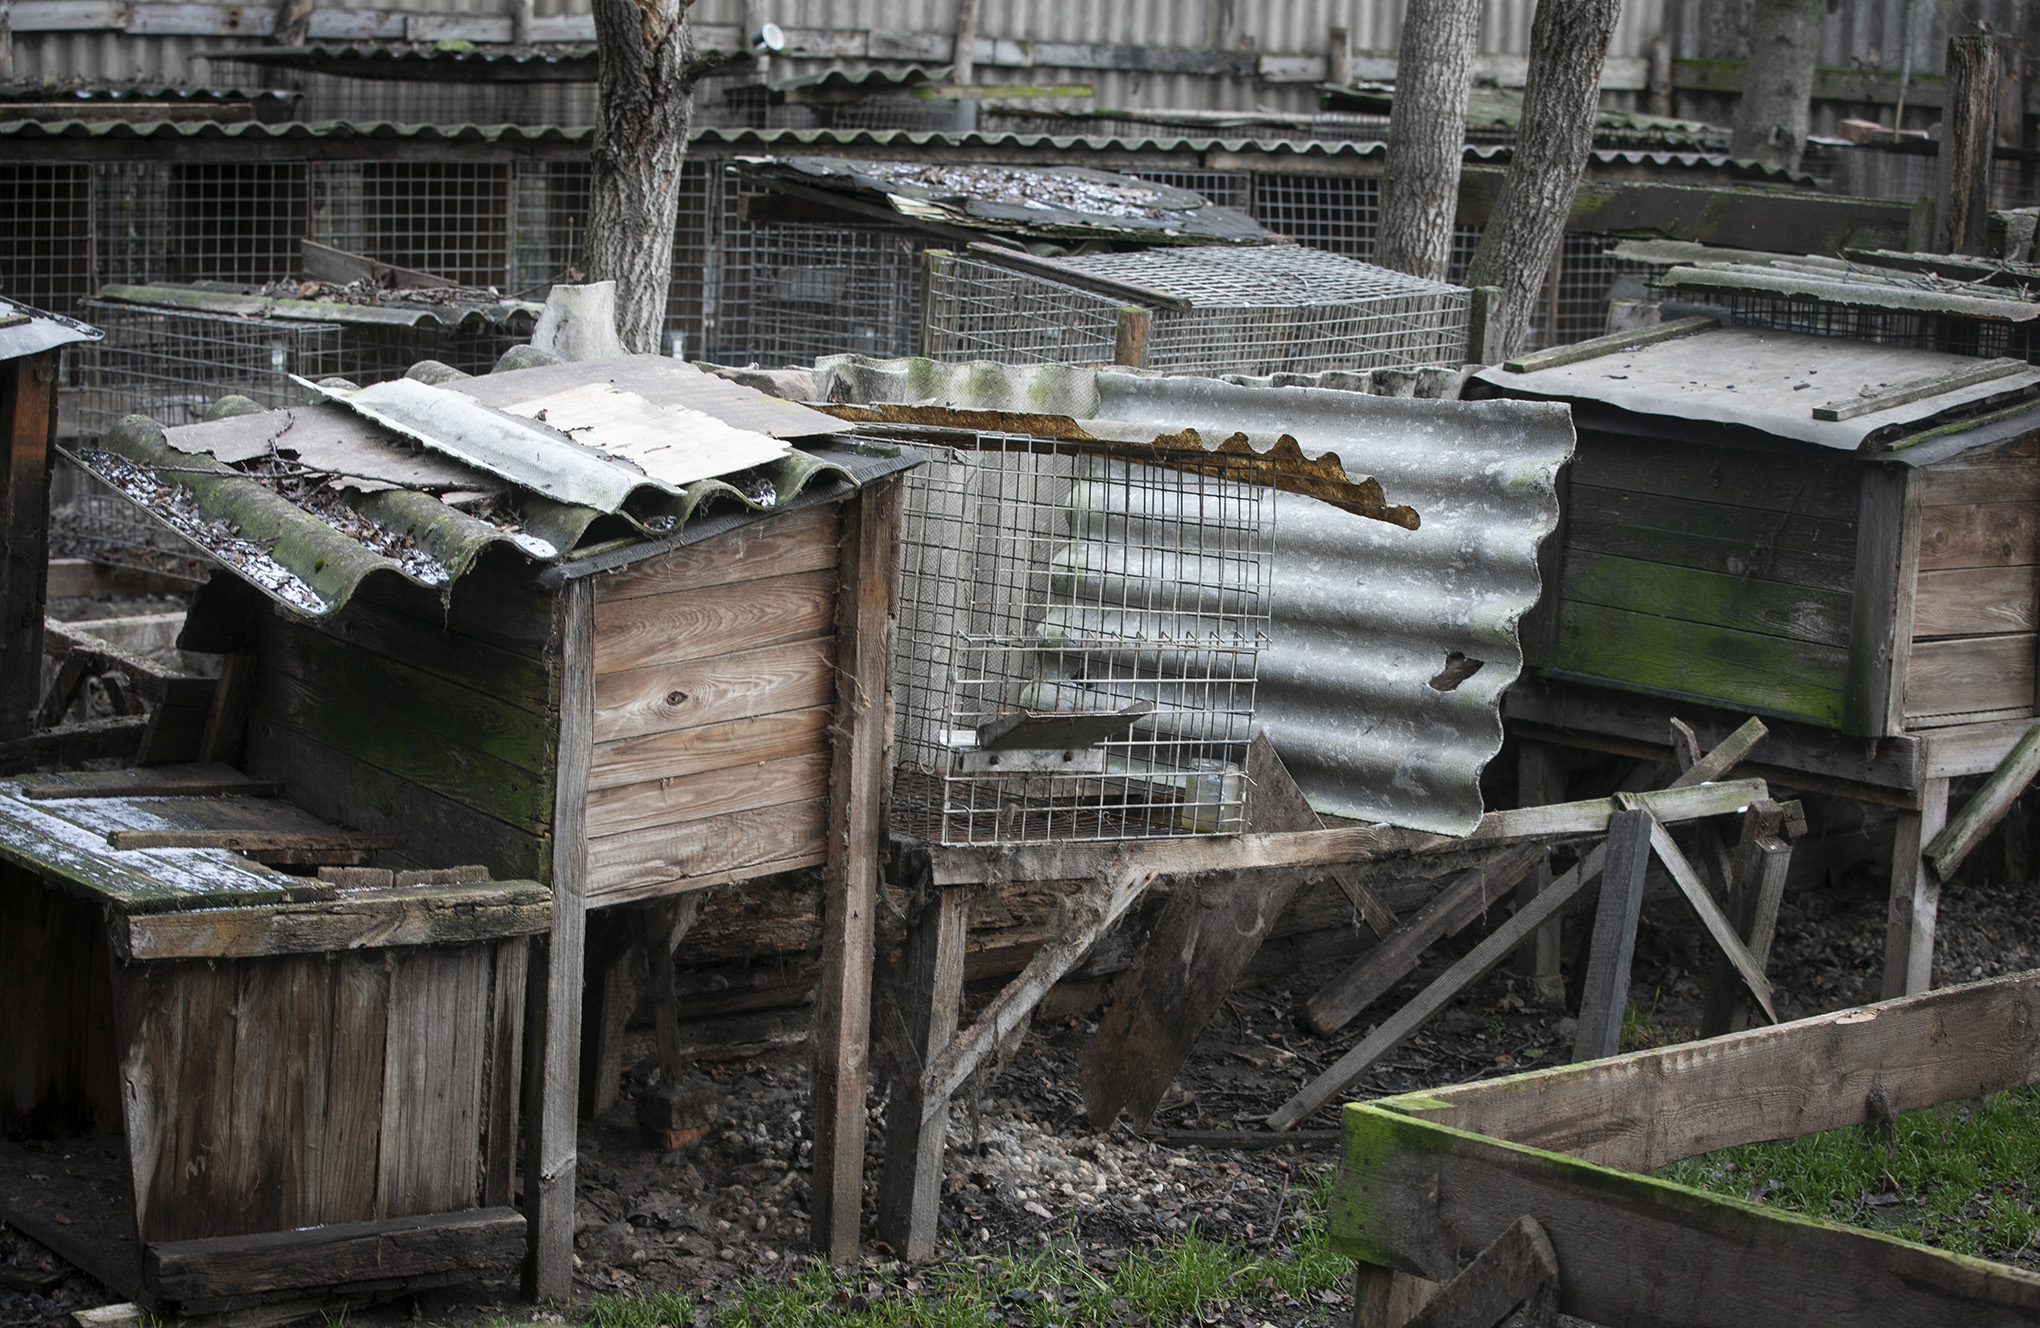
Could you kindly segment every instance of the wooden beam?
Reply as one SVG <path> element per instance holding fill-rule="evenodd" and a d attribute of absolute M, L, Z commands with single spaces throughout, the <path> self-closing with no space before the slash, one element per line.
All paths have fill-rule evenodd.
<path fill-rule="evenodd" d="M 2034 723 L 1964 808 L 1928 844 L 1923 855 L 1936 876 L 1943 882 L 1950 880 L 1964 859 L 2003 817 L 2040 770 L 2040 723 Z"/>
<path fill-rule="evenodd" d="M 400 887 L 347 893 L 343 898 L 240 908 L 214 908 L 110 917 L 109 928 L 116 955 L 123 960 L 214 959 L 421 945 L 463 945 L 515 935 L 541 934 L 549 930 L 554 912 L 550 892 L 532 882 L 484 882 L 452 885 Z"/>
<path fill-rule="evenodd" d="M 1523 1328 L 1556 1328 L 1560 1280 L 1557 1258 L 1546 1232 L 1536 1218 L 1526 1215 L 1519 1218 L 1438 1291 L 1422 1309 L 1408 1321 L 1407 1328 L 1495 1328 L 1506 1320 Z M 1510 1317 L 1521 1306 L 1520 1317 Z"/>
<path fill-rule="evenodd" d="M 1700 1042 L 1648 1050 L 1566 1068 L 1454 1086 L 1393 1099 L 1397 1108 L 1442 1125 L 1564 1153 L 1626 1171 L 1652 1172 L 1682 1159 L 1730 1147 L 1855 1126 L 1867 1119 L 1872 1088 L 1880 1088 L 1888 1106 L 1899 1113 L 2040 1082 L 2040 1041 L 2030 1034 L 2040 1023 L 2040 973 L 2030 973 L 1846 1010 Z"/>
<path fill-rule="evenodd" d="M 1744 938 L 1751 957 L 1760 972 L 1766 968 L 1790 863 L 1791 845 L 1782 836 L 1784 810 L 1773 803 L 1759 803 L 1743 815 L 1739 842 L 1732 856 L 1726 910 L 1737 933 Z M 1750 1023 L 1744 985 L 1724 955 L 1711 966 L 1701 1028 L 1703 1038 L 1743 1031 Z"/>
<path fill-rule="evenodd" d="M 908 929 L 895 1002 L 901 1014 L 899 1073 L 888 1108 L 886 1148 L 879 1189 L 876 1235 L 901 1258 L 917 1262 L 931 1258 L 936 1250 L 944 1139 L 948 1126 L 947 1101 L 932 1105 L 922 1097 L 922 1075 L 928 1063 L 954 1040 L 961 1003 L 970 893 L 968 887 L 947 887 L 935 892 Z"/>
<path fill-rule="evenodd" d="M 1613 799 L 1593 799 L 1549 806 L 1488 812 L 1469 834 L 1460 838 L 1374 824 L 1314 831 L 1091 844 L 1075 842 L 986 848 L 930 847 L 933 884 L 1097 879 L 1116 872 L 1145 872 L 1157 875 L 1236 870 L 1261 871 L 1339 866 L 1390 858 L 1603 834 L 1616 807 Z M 1640 804 L 1663 822 L 1674 823 L 1733 812 L 1768 793 L 1763 781 L 1746 779 L 1675 787 L 1639 795 Z"/>
<path fill-rule="evenodd" d="M 1310 999 L 1305 1006 L 1306 1021 L 1322 1036 L 1336 1032 L 1411 972 L 1432 944 L 1463 929 L 1514 890 L 1517 882 L 1547 859 L 1542 845 L 1528 845 L 1462 873 L 1443 888 L 1427 905 L 1377 946 L 1369 950 Z"/>
<path fill-rule="evenodd" d="M 353 852 L 403 848 L 404 840 L 397 836 L 354 831 L 309 832 L 195 829 L 152 830 L 126 829 L 107 832 L 106 839 L 111 848 L 124 851 L 146 849 L 222 849 L 254 854 L 304 852 Z"/>
<path fill-rule="evenodd" d="M 1518 743 L 1518 805 L 1544 805 L 1564 801 L 1564 775 L 1557 747 L 1545 742 L 1525 741 Z M 1562 996 L 1561 958 L 1562 930 L 1560 920 L 1554 919 L 1535 931 L 1516 958 L 1516 971 L 1530 979 L 1542 999 L 1554 1001 Z M 1526 904 L 1553 880 L 1548 850 L 1541 850 L 1528 875 L 1517 885 L 1518 905 Z"/>
<path fill-rule="evenodd" d="M 838 682 L 826 865 L 823 885 L 821 973 L 813 1017 L 811 1114 L 815 1130 L 810 1212 L 813 1246 L 837 1262 L 855 1259 L 858 1250 L 866 1122 L 870 994 L 879 865 L 886 830 L 891 746 L 890 675 L 896 605 L 894 572 L 900 489 L 896 477 L 866 487 L 843 508 L 837 635 Z"/>
<path fill-rule="evenodd" d="M 31 800 L 116 798 L 205 797 L 228 795 L 276 797 L 282 787 L 276 781 L 252 778 L 224 764 L 203 763 L 191 765 L 130 768 L 107 771 L 69 771 L 23 778 L 18 788 L 23 797 Z"/>
<path fill-rule="evenodd" d="M 1564 1314 L 1603 1324 L 1648 1323 L 1657 1328 L 1797 1328 L 1846 1322 L 1856 1328 L 2009 1328 L 2040 1317 L 2040 1275 L 1715 1195 L 1411 1118 L 1380 1104 L 1349 1104 L 1344 1112 L 1349 1146 L 1333 1202 L 1332 1247 L 1357 1258 L 1444 1281 L 1456 1274 L 1461 1251 L 1490 1244 L 1522 1213 L 1537 1213 L 1564 1269 L 1557 1305 Z"/>
<path fill-rule="evenodd" d="M 1718 327 L 1720 322 L 1711 316 L 1694 316 L 1630 332 L 1617 333 L 1530 353 L 1503 363 L 1504 371 L 1516 374 L 1526 374 L 1679 339 Z"/>
<path fill-rule="evenodd" d="M 1940 883 L 1923 860 L 1923 847 L 1937 835 L 1946 822 L 1950 780 L 1941 777 L 1922 780 L 1920 808 L 1916 811 L 1901 810 L 1896 817 L 1892 851 L 1882 994 L 1887 998 L 1924 992 L 1931 986 L 1934 935 Z"/>
<path fill-rule="evenodd" d="M 1620 1050 L 1620 1038 L 1627 1007 L 1631 964 L 1654 823 L 1646 811 L 1625 809 L 1611 820 L 1600 892 L 1573 1054 L 1574 1063 L 1616 1055 Z"/>
<path fill-rule="evenodd" d="M 1771 1022 L 1778 1022 L 1769 987 L 1760 965 L 1753 959 L 1712 895 L 1661 824 L 1653 823 L 1650 833 L 1651 846 L 1701 919 L 1720 951 L 1729 961 Z"/>
<path fill-rule="evenodd" d="M 577 1158 L 579 1051 L 586 929 L 585 896 L 587 869 L 586 801 L 594 716 L 593 583 L 585 579 L 567 582 L 560 590 L 552 646 L 559 679 L 558 759 L 553 812 L 552 875 L 555 915 L 541 982 L 535 982 L 527 1018 L 527 1150 L 522 1173 L 530 1238 L 524 1278 L 526 1292 L 535 1299 L 564 1300 L 572 1296 L 574 1218 Z"/>
<path fill-rule="evenodd" d="M 27 737 L 33 729 L 40 702 L 48 538 L 50 462 L 55 440 L 56 416 L 53 399 L 58 352 L 53 350 L 0 363 L 0 430 L 4 430 L 5 457 L 0 457 L 0 744 Z"/>
<path fill-rule="evenodd" d="M 151 1290 L 166 1303 L 180 1304 L 317 1287 L 343 1288 L 364 1283 L 400 1283 L 403 1279 L 455 1270 L 498 1268 L 515 1264 L 523 1251 L 526 1229 L 525 1215 L 507 1207 L 318 1226 L 297 1230 L 149 1244 L 144 1255 L 144 1277 Z"/>

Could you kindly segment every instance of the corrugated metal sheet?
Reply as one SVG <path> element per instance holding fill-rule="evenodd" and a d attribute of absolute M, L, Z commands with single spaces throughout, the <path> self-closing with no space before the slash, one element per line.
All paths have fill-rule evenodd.
<path fill-rule="evenodd" d="M 0 296 L 0 361 L 11 360 L 41 353 L 60 346 L 99 340 L 103 335 L 98 329 L 63 316 L 50 314 Z"/>
<path fill-rule="evenodd" d="M 1307 457 L 1336 456 L 1351 479 L 1378 481 L 1389 503 L 1415 507 L 1420 523 L 1412 530 L 1286 493 L 1278 501 L 1271 646 L 1261 656 L 1257 717 L 1320 812 L 1454 834 L 1469 832 L 1482 813 L 1478 775 L 1502 744 L 1500 696 L 1522 669 L 1516 626 L 1541 593 L 1536 553 L 1557 522 L 1556 477 L 1574 447 L 1569 411 L 1539 403 L 1438 401 L 1368 396 L 1324 387 L 1281 386 L 1101 370 L 834 358 L 817 365 L 816 392 L 831 399 L 890 394 L 905 404 L 1066 415 L 1075 429 L 1093 436 L 1138 440 L 1194 428 L 1209 446 L 1241 433 L 1260 451 L 1291 438 Z"/>
<path fill-rule="evenodd" d="M 1856 405 L 1867 398 L 1985 368 L 1988 362 L 1953 354 L 1752 328 L 1722 328 L 1648 345 L 1621 349 L 1574 363 L 1522 374 L 1493 366 L 1475 378 L 1508 395 L 1614 407 L 1628 413 L 1677 421 L 1741 425 L 1767 434 L 1847 451 L 1880 451 L 1886 440 L 1916 434 L 1948 416 L 1971 414 L 2015 400 L 2040 385 L 2040 370 L 2005 365 L 2014 372 L 1946 389 L 1840 421 L 1815 418 L 1815 408 Z"/>
<path fill-rule="evenodd" d="M 466 401 L 461 386 L 492 402 L 553 394 L 568 385 L 626 385 L 652 404 L 709 423 L 718 442 L 741 428 L 723 415 L 795 435 L 806 445 L 788 451 L 763 434 L 751 435 L 782 454 L 777 460 L 679 486 L 644 481 L 603 486 L 546 486 L 557 498 L 474 467 L 473 438 L 438 438 L 429 428 L 404 430 L 434 454 L 422 467 L 408 441 L 338 406 L 323 405 L 242 415 L 171 429 L 131 416 L 107 435 L 104 451 L 73 458 L 193 546 L 300 613 L 322 615 L 341 608 L 367 576 L 389 576 L 444 594 L 489 548 L 504 544 L 536 562 L 560 562 L 586 539 L 605 549 L 603 566 L 621 565 L 700 537 L 692 518 L 714 507 L 748 516 L 817 502 L 909 460 L 863 458 L 828 441 L 843 425 L 659 356 L 520 370 L 442 384 L 451 400 Z M 566 456 L 625 475 L 636 468 L 589 445 L 528 428 L 522 436 L 534 474 L 567 474 Z M 690 437 L 683 417 L 671 434 L 683 446 Z M 428 395 L 435 390 L 407 378 L 403 386 Z M 291 440 L 304 416 L 303 451 Z"/>

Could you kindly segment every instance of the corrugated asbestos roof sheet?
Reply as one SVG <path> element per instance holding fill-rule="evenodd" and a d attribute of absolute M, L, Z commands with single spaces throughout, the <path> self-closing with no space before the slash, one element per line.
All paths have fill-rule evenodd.
<path fill-rule="evenodd" d="M 517 300 L 422 302 L 414 297 L 359 304 L 343 301 L 302 299 L 162 283 L 149 285 L 102 285 L 98 299 L 139 306 L 246 317 L 260 317 L 305 322 L 417 327 L 427 323 L 455 329 L 479 326 L 501 326 L 520 319 L 535 322 L 544 305 Z"/>
<path fill-rule="evenodd" d="M 312 616 L 334 612 L 372 575 L 392 576 L 443 594 L 489 549 L 504 545 L 532 561 L 560 564 L 563 576 L 627 564 L 721 529 L 764 513 L 825 500 L 911 461 L 865 456 L 836 440 L 849 426 L 800 406 L 773 400 L 669 358 L 635 356 L 612 360 L 547 366 L 429 384 L 413 377 L 354 391 L 331 383 L 327 400 L 291 409 L 243 413 L 171 429 L 133 415 L 109 432 L 104 449 L 75 458 L 155 519 L 289 607 Z"/>
<path fill-rule="evenodd" d="M 1689 429 L 1693 423 L 1745 426 L 1768 435 L 1848 451 L 1882 451 L 1886 442 L 1915 435 L 1949 418 L 1989 412 L 2031 395 L 2040 384 L 2040 371 L 2025 364 L 1756 328 L 1723 327 L 1645 344 L 1624 344 L 1612 338 L 1603 354 L 1522 374 L 1498 365 L 1482 370 L 1475 379 L 1507 395 L 1600 405 L 1666 421 L 1672 430 Z"/>
<path fill-rule="evenodd" d="M 593 45 L 546 44 L 520 47 L 490 43 L 457 45 L 388 43 L 233 48 L 204 52 L 211 59 L 369 79 L 450 78 L 459 81 L 593 81 L 596 76 L 596 57 Z"/>
<path fill-rule="evenodd" d="M 923 407 L 937 424 L 955 422 L 946 409 L 1003 413 L 1012 432 L 1039 431 L 1046 416 L 1079 436 L 1147 441 L 1193 428 L 1209 448 L 1239 436 L 1260 452 L 1289 440 L 1308 459 L 1334 458 L 1349 479 L 1378 481 L 1388 505 L 1414 508 L 1417 526 L 1367 519 L 1309 499 L 1281 497 L 1276 518 L 1272 642 L 1261 658 L 1257 717 L 1320 812 L 1453 834 L 1468 833 L 1482 814 L 1478 775 L 1502 745 L 1501 695 L 1522 669 L 1516 626 L 1541 593 L 1536 551 L 1558 522 L 1556 479 L 1574 444 L 1568 410 L 1530 401 L 1466 402 L 1377 397 L 1326 387 L 1282 386 L 1068 367 L 866 360 L 846 355 L 818 362 L 816 393 L 826 399 Z"/>
<path fill-rule="evenodd" d="M 0 296 L 0 361 L 17 359 L 69 344 L 100 340 L 103 334 L 100 330 L 60 315 L 50 314 Z"/>

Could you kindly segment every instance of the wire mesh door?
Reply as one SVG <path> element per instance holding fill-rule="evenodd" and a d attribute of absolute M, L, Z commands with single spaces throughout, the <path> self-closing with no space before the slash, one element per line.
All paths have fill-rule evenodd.
<path fill-rule="evenodd" d="M 903 539 L 903 585 L 896 693 L 900 705 L 894 824 L 903 833 L 949 845 L 1235 833 L 1242 825 L 1259 653 L 1267 643 L 1275 510 L 1263 465 L 1252 458 L 1209 456 L 1183 468 L 1026 436 L 986 434 L 971 447 L 941 452 L 909 476 Z"/>

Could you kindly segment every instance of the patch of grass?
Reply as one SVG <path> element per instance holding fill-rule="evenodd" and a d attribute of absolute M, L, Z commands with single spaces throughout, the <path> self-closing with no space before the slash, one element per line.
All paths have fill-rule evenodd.
<path fill-rule="evenodd" d="M 1746 1145 L 1678 1163 L 1659 1174 L 1675 1182 L 1877 1230 L 1954 1252 L 2009 1262 L 2040 1247 L 2040 1086 L 1999 1093 L 1979 1102 L 1946 1104 L 1898 1116 L 1889 1146 L 1873 1129 L 1842 1129 L 1778 1143 Z"/>
<path fill-rule="evenodd" d="M 886 1328 L 985 1328 L 989 1324 L 1025 1325 L 1029 1328 L 1171 1324 L 1237 1303 L 1304 1302 L 1343 1291 L 1350 1277 L 1350 1261 L 1330 1251 L 1324 1219 L 1335 1175 L 1328 1166 L 1310 1175 L 1308 1189 L 1295 1195 L 1278 1235 L 1287 1238 L 1282 1253 L 1262 1253 L 1205 1237 L 1193 1226 L 1182 1238 L 1157 1248 L 1120 1254 L 1115 1267 L 1093 1266 L 1067 1238 L 1040 1250 L 959 1256 L 917 1267 L 837 1268 L 817 1260 L 786 1281 L 749 1281 L 712 1305 L 698 1305 L 682 1294 L 599 1297 L 574 1316 L 588 1328 Z"/>
<path fill-rule="evenodd" d="M 1661 1004 L 1661 992 L 1655 992 L 1647 1009 L 1632 1004 L 1625 1008 L 1620 1038 L 1620 1048 L 1624 1051 L 1644 1050 L 1671 1044 L 1679 1039 L 1675 1031 L 1660 1028 L 1657 1022 Z"/>

